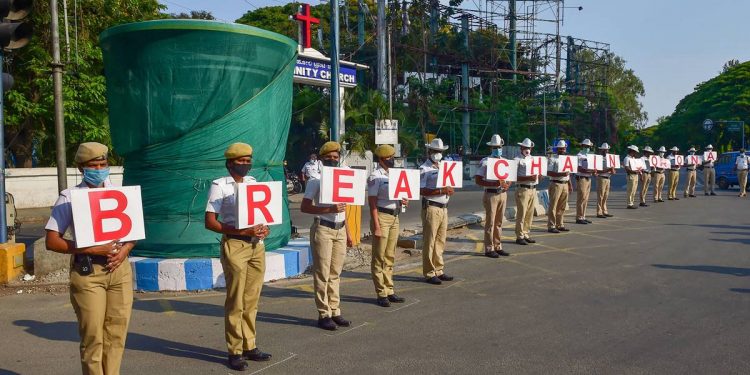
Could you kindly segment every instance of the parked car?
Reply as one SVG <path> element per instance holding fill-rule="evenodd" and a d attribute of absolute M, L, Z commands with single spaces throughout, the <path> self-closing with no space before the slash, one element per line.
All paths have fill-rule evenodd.
<path fill-rule="evenodd" d="M 730 188 L 739 184 L 737 173 L 733 170 L 737 156 L 739 155 L 739 151 L 733 151 L 721 154 L 715 164 L 716 174 L 716 182 L 720 189 L 725 190 Z M 746 155 L 750 155 L 750 152 L 746 152 Z M 750 187 L 750 183 L 748 183 L 748 187 Z"/>

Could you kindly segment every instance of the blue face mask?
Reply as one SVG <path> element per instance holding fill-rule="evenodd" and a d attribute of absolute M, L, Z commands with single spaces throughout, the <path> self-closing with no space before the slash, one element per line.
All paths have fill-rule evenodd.
<path fill-rule="evenodd" d="M 89 185 L 98 187 L 103 184 L 108 177 L 110 172 L 109 167 L 102 169 L 83 168 L 83 178 L 84 182 L 88 183 Z"/>
<path fill-rule="evenodd" d="M 492 148 L 491 156 L 496 157 L 501 157 L 502 155 L 502 148 L 494 148 L 493 150 Z"/>

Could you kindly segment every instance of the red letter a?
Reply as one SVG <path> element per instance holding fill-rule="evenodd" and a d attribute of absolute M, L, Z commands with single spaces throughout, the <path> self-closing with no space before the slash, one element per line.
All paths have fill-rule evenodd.
<path fill-rule="evenodd" d="M 399 197 L 399 193 L 406 192 L 407 196 L 407 199 L 411 199 L 412 195 L 408 180 L 406 171 L 401 171 L 398 178 L 397 184 L 395 190 L 395 197 Z"/>

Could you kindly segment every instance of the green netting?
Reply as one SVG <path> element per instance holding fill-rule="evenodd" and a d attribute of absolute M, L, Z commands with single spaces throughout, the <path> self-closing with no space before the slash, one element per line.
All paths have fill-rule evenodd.
<path fill-rule="evenodd" d="M 147 238 L 139 242 L 133 255 L 174 258 L 219 256 L 219 235 L 205 229 L 203 218 L 211 180 L 227 175 L 223 155 L 225 148 L 233 142 L 245 142 L 254 146 L 254 164 L 251 174 L 260 181 L 284 181 L 283 163 L 291 115 L 293 70 L 296 60 L 296 42 L 281 35 L 249 26 L 197 20 L 162 20 L 122 25 L 104 31 L 100 37 L 104 60 L 111 131 L 114 148 L 124 159 L 124 185 L 141 185 Z M 284 224 L 275 226 L 265 244 L 270 250 L 287 244 L 290 233 L 288 203 L 285 195 Z"/>

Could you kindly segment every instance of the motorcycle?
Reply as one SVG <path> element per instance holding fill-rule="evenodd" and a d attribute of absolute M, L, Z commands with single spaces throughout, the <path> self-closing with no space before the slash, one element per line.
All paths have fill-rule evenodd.
<path fill-rule="evenodd" d="M 301 193 L 303 189 L 302 184 L 299 177 L 294 173 L 285 168 L 286 179 L 287 191 L 290 194 L 296 194 Z"/>

